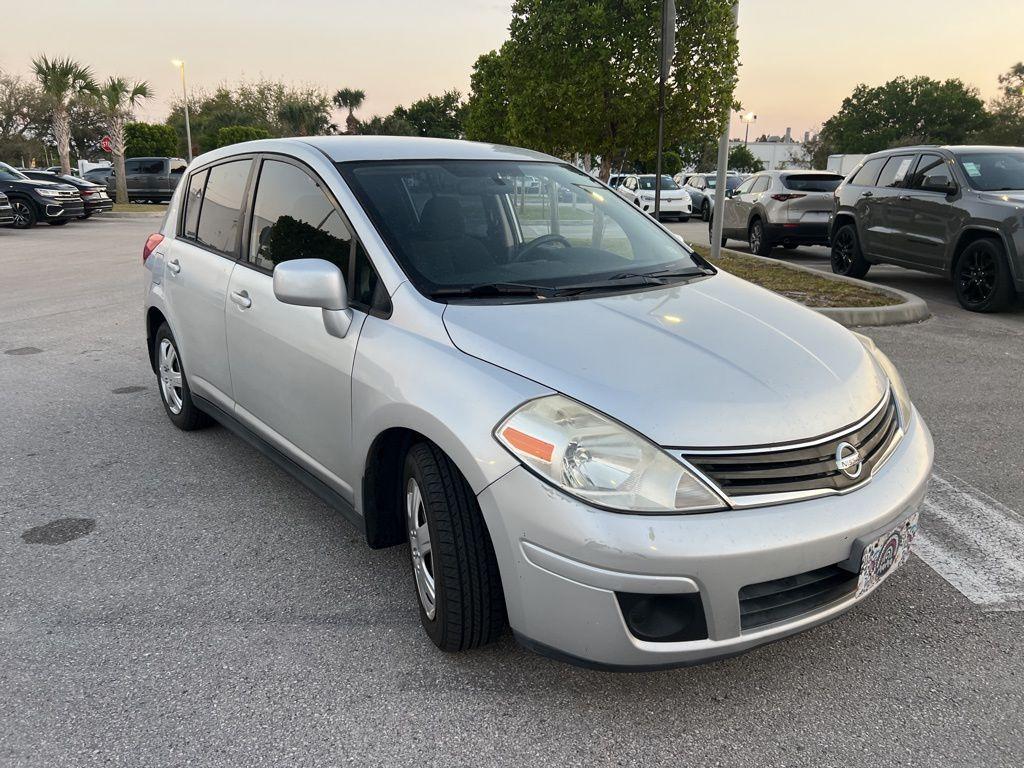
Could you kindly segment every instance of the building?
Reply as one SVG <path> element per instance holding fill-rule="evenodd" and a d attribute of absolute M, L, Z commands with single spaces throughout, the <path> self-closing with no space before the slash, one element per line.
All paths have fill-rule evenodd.
<path fill-rule="evenodd" d="M 765 170 L 772 170 L 799 167 L 806 162 L 806 152 L 804 148 L 804 143 L 793 139 L 791 128 L 787 128 L 784 136 L 763 136 L 746 144 L 750 152 L 764 164 Z M 745 143 L 739 140 L 730 140 L 730 149 Z M 805 142 L 810 139 L 810 133 L 806 132 L 804 138 Z"/>

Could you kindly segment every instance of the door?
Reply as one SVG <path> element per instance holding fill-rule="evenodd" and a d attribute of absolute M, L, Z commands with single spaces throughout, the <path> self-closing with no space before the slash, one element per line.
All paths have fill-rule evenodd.
<path fill-rule="evenodd" d="M 145 199 L 160 200 L 164 198 L 167 184 L 166 161 L 159 158 L 140 160 L 139 174 L 141 185 L 139 196 Z"/>
<path fill-rule="evenodd" d="M 890 155 L 882 168 L 869 205 L 874 210 L 871 217 L 875 224 L 872 234 L 872 253 L 887 259 L 902 261 L 906 260 L 906 238 L 913 215 L 909 208 L 905 187 L 909 181 L 916 155 L 915 153 Z"/>
<path fill-rule="evenodd" d="M 353 500 L 352 485 L 343 478 L 351 446 L 351 374 L 357 341 L 366 315 L 353 303 L 354 321 L 345 339 L 327 334 L 321 309 L 280 303 L 274 295 L 272 274 L 276 264 L 295 258 L 322 258 L 339 266 L 348 281 L 357 246 L 350 226 L 324 184 L 302 165 L 285 159 L 264 159 L 258 176 L 244 258 L 231 276 L 226 317 L 228 353 L 237 418 L 274 446 L 328 483 L 349 500 Z"/>
<path fill-rule="evenodd" d="M 943 273 L 946 267 L 946 255 L 962 225 L 962 213 L 950 203 L 949 193 L 941 189 L 949 186 L 954 178 L 950 161 L 937 153 L 923 153 L 919 158 L 916 169 L 904 194 L 908 221 L 905 234 L 904 252 L 906 263 Z"/>
<path fill-rule="evenodd" d="M 129 200 L 139 197 L 144 190 L 145 186 L 145 178 L 141 175 L 140 170 L 143 161 L 137 159 L 135 160 L 126 160 L 125 165 L 125 179 Z"/>
<path fill-rule="evenodd" d="M 230 411 L 233 404 L 225 325 L 225 307 L 230 276 L 235 266 L 241 235 L 242 210 L 252 159 L 226 161 L 190 175 L 178 235 L 170 245 L 165 256 L 163 280 L 171 328 L 177 340 L 191 388 L 199 395 Z"/>
<path fill-rule="evenodd" d="M 752 193 L 755 185 L 762 177 L 755 176 L 745 181 L 734 190 L 732 197 L 726 195 L 723 200 L 723 231 L 731 237 L 738 238 L 747 238 L 747 220 L 754 196 Z"/>

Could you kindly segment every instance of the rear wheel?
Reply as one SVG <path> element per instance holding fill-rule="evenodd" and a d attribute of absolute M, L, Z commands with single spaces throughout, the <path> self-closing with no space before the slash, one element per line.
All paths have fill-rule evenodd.
<path fill-rule="evenodd" d="M 965 309 L 978 312 L 996 312 L 1006 310 L 1013 302 L 1016 295 L 1003 248 L 998 241 L 986 238 L 973 242 L 963 251 L 954 268 L 954 284 L 958 300 Z"/>
<path fill-rule="evenodd" d="M 832 239 L 831 258 L 831 266 L 833 273 L 856 278 L 861 278 L 866 275 L 871 265 L 863 256 L 859 243 L 855 226 L 851 224 L 843 224 Z"/>
<path fill-rule="evenodd" d="M 783 246 L 786 250 L 793 250 L 797 248 L 798 247 L 796 243 L 784 243 Z"/>
<path fill-rule="evenodd" d="M 475 496 L 463 476 L 443 452 L 432 443 L 422 442 L 412 446 L 406 456 L 402 489 L 414 578 L 422 623 L 428 636 L 443 651 L 458 651 L 478 647 L 498 638 L 505 627 L 505 605 L 495 554 Z"/>
<path fill-rule="evenodd" d="M 190 390 L 176 342 L 167 324 L 163 323 L 158 330 L 154 342 L 154 350 L 160 395 L 168 416 L 174 425 L 184 431 L 190 431 L 208 425 L 210 418 L 196 407 L 191 397 Z"/>
<path fill-rule="evenodd" d="M 12 226 L 17 229 L 25 229 L 30 228 L 35 225 L 37 219 L 35 209 L 30 203 L 25 200 L 17 198 L 10 198 L 14 220 Z"/>
<path fill-rule="evenodd" d="M 701 209 L 701 216 L 702 220 L 706 222 L 710 221 L 711 215 L 711 207 L 709 201 L 705 199 L 702 204 Z"/>
<path fill-rule="evenodd" d="M 749 243 L 751 252 L 756 255 L 765 257 L 769 256 L 773 248 L 773 246 L 768 237 L 761 219 L 755 218 L 750 225 L 749 230 Z"/>

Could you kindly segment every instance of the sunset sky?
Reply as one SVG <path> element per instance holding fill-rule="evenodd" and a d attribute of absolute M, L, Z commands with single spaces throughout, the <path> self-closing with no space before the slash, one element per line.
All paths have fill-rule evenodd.
<path fill-rule="evenodd" d="M 369 95 L 359 115 L 366 117 L 452 87 L 467 92 L 472 63 L 479 54 L 499 46 L 507 35 L 511 3 L 498 0 L 286 0 L 177 0 L 173 2 L 106 0 L 48 0 L 46 16 L 61 23 L 7 28 L 0 54 L 0 69 L 27 76 L 33 55 L 70 56 L 90 64 L 100 78 L 113 74 L 149 81 L 158 94 L 137 116 L 145 120 L 163 120 L 180 86 L 171 58 L 185 59 L 191 89 L 211 89 L 219 84 L 263 77 L 299 84 L 313 84 L 331 93 L 341 86 L 362 87 Z M 1019 34 L 1024 27 L 1024 0 L 845 0 L 741 0 L 740 37 L 742 65 L 738 98 L 759 117 L 750 134 L 782 133 L 788 125 L 798 138 L 830 117 L 857 82 L 879 84 L 899 74 L 956 77 L 978 87 L 986 99 L 996 94 L 998 74 L 1024 56 Z M 732 134 L 743 133 L 736 121 Z"/>

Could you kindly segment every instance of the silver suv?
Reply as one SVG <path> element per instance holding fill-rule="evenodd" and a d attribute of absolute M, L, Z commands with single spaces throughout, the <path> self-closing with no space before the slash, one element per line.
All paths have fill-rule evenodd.
<path fill-rule="evenodd" d="M 751 253 L 767 257 L 777 244 L 789 249 L 802 245 L 827 245 L 829 241 L 829 225 L 832 212 L 834 192 L 843 180 L 841 175 L 819 171 L 782 170 L 762 172 L 752 176 L 727 195 L 724 202 L 722 244 L 731 239 L 749 241 Z"/>
<path fill-rule="evenodd" d="M 169 205 L 165 222 L 144 247 L 148 349 L 167 416 L 184 431 L 218 420 L 349 517 L 372 547 L 408 546 L 418 611 L 429 638 L 445 651 L 472 648 L 497 638 L 507 623 L 523 645 L 571 661 L 628 669 L 694 663 L 742 651 L 828 620 L 857 603 L 906 560 L 932 463 L 932 439 L 892 364 L 871 342 L 803 307 L 713 268 L 657 222 L 589 176 L 554 158 L 524 150 L 444 140 L 346 136 L 260 141 L 222 148 L 195 159 Z M 518 193 L 529 175 L 547 190 L 573 192 L 573 207 Z"/>

